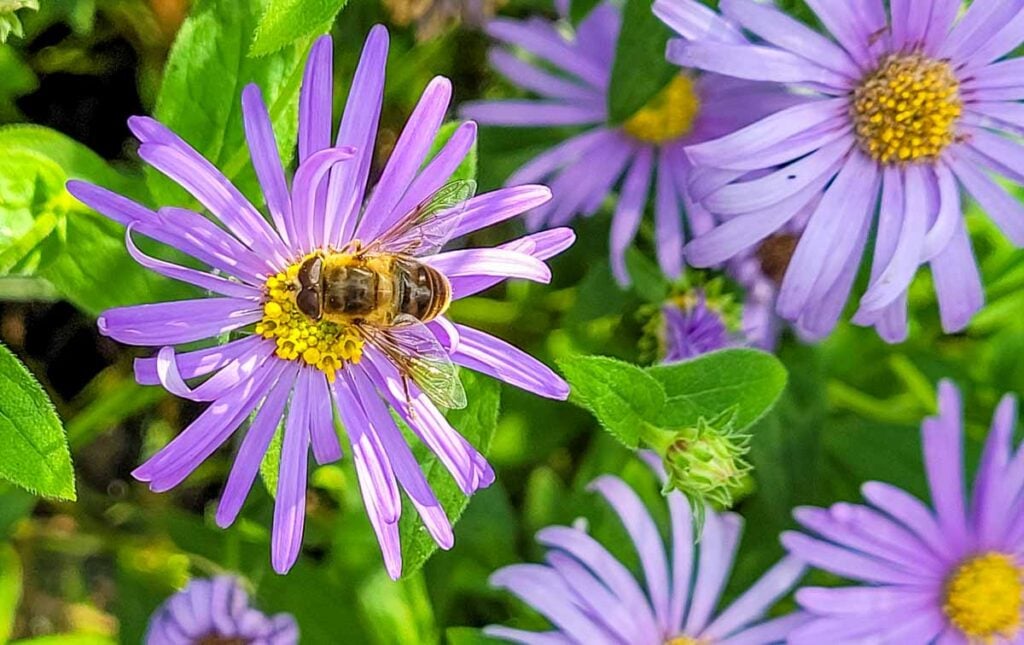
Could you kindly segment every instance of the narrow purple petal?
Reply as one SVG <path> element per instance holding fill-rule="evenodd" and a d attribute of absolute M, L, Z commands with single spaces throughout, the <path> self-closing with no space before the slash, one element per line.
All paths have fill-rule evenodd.
<path fill-rule="evenodd" d="M 234 298 L 207 298 L 140 305 L 108 309 L 98 318 L 97 324 L 102 334 L 125 344 L 148 346 L 174 345 L 210 338 L 260 320 L 263 315 L 258 303 Z"/>
<path fill-rule="evenodd" d="M 332 121 L 332 88 L 333 76 L 332 39 L 328 34 L 317 39 L 313 45 L 307 58 L 300 94 L 298 145 L 300 164 L 312 155 L 330 146 Z"/>
<path fill-rule="evenodd" d="M 608 70 L 572 47 L 557 31 L 554 26 L 545 21 L 521 21 L 499 18 L 491 21 L 487 26 L 487 33 L 494 38 L 519 47 L 532 54 L 575 76 L 597 88 L 603 88 L 607 82 Z"/>
<path fill-rule="evenodd" d="M 748 42 L 734 23 L 724 19 L 713 10 L 697 2 L 673 0 L 654 0 L 653 11 L 658 17 L 677 33 L 689 40 L 710 40 L 720 42 L 740 44 Z"/>
<path fill-rule="evenodd" d="M 282 575 L 288 572 L 297 560 L 301 548 L 305 514 L 307 468 L 310 440 L 308 428 L 309 408 L 311 404 L 307 393 L 300 389 L 295 389 L 284 426 L 272 531 L 271 560 L 275 572 Z"/>
<path fill-rule="evenodd" d="M 782 83 L 807 83 L 827 88 L 831 91 L 845 92 L 855 83 L 848 77 L 830 70 L 819 64 L 783 50 L 767 46 L 726 44 L 708 41 L 692 42 L 674 40 L 669 42 L 666 56 L 671 61 L 683 67 L 688 67 L 749 80 Z"/>
<path fill-rule="evenodd" d="M 495 248 L 530 255 L 540 260 L 546 260 L 561 253 L 574 243 L 576 238 L 575 233 L 570 228 L 556 228 L 528 235 Z M 509 276 L 503 275 L 479 275 L 458 277 L 448 276 L 453 290 L 454 298 L 460 298 L 470 296 L 485 290 L 505 280 Z"/>
<path fill-rule="evenodd" d="M 706 519 L 703 533 L 700 538 L 700 550 L 692 597 L 684 629 L 685 633 L 701 633 L 708 624 L 731 571 L 742 530 L 742 517 L 732 513 L 717 513 L 709 509 L 706 514 Z"/>
<path fill-rule="evenodd" d="M 602 123 L 607 119 L 606 108 L 601 101 L 583 102 L 565 102 L 546 100 L 507 99 L 501 100 L 470 102 L 463 105 L 460 114 L 485 125 L 510 127 L 514 126 L 548 127 L 557 126 L 582 126 Z"/>
<path fill-rule="evenodd" d="M 325 246 L 326 241 L 323 236 L 325 229 L 324 221 L 325 213 L 318 207 L 317 196 L 320 188 L 328 173 L 335 167 L 341 164 L 351 163 L 354 153 L 353 148 L 326 148 L 312 154 L 299 166 L 293 181 L 292 202 L 293 221 L 287 232 L 295 247 L 291 251 L 306 252 Z"/>
<path fill-rule="evenodd" d="M 179 373 L 185 380 L 206 375 L 221 369 L 238 358 L 256 350 L 258 346 L 266 342 L 263 338 L 253 335 L 224 344 L 176 355 L 176 364 Z M 157 366 L 157 356 L 147 358 L 135 358 L 134 369 L 136 381 L 142 385 L 158 385 L 160 381 Z"/>
<path fill-rule="evenodd" d="M 310 405 L 309 421 L 312 450 L 317 463 L 321 465 L 334 462 L 342 458 L 342 450 L 334 423 L 333 401 L 326 377 L 318 370 L 307 367 L 299 377 L 299 387 L 302 388 L 302 380 L 305 379 Z"/>
<path fill-rule="evenodd" d="M 637 233 L 647 200 L 652 176 L 653 162 L 653 147 L 642 147 L 637 152 L 624 180 L 618 204 L 613 216 L 610 239 L 610 249 L 613 274 L 619 285 L 628 285 L 630 280 L 625 263 L 626 251 Z"/>
<path fill-rule="evenodd" d="M 461 325 L 456 325 L 460 335 L 459 349 L 451 354 L 452 362 L 483 373 L 520 388 L 538 395 L 553 399 L 564 400 L 568 397 L 569 389 L 567 383 L 549 368 L 529 355 L 500 339 L 475 329 Z"/>
<path fill-rule="evenodd" d="M 251 159 L 265 198 L 268 210 L 275 224 L 276 230 L 286 244 L 290 246 L 292 242 L 287 235 L 286 222 L 291 219 L 291 200 L 287 181 L 267 108 L 257 85 L 249 84 L 244 89 L 242 95 L 243 121 Z"/>
<path fill-rule="evenodd" d="M 789 556 L 781 560 L 775 565 L 719 615 L 712 622 L 701 634 L 702 638 L 718 641 L 727 638 L 748 625 L 762 618 L 777 600 L 789 592 L 806 570 L 806 566 L 796 558 Z"/>
<path fill-rule="evenodd" d="M 679 209 L 680 201 L 675 192 L 672 164 L 673 160 L 669 148 L 663 147 L 659 152 L 655 196 L 655 210 L 656 254 L 663 273 L 670 279 L 675 279 L 681 276 L 683 269 L 683 246 L 685 239 L 681 216 Z"/>
<path fill-rule="evenodd" d="M 568 78 L 549 73 L 527 62 L 504 50 L 495 48 L 489 51 L 488 56 L 492 68 L 514 84 L 524 89 L 548 98 L 569 101 L 578 101 L 591 102 L 604 100 L 602 96 L 595 88 L 578 83 Z"/>
<path fill-rule="evenodd" d="M 438 270 L 450 279 L 484 276 L 491 276 L 507 278 L 519 278 L 544 283 L 550 282 L 551 271 L 543 261 L 525 253 L 496 248 L 456 250 L 431 256 L 426 259 L 427 264 Z M 455 290 L 453 284 L 453 298 L 458 299 L 465 295 Z"/>
<path fill-rule="evenodd" d="M 381 228 L 385 230 L 426 200 L 436 191 L 447 183 L 474 145 L 477 134 L 477 125 L 472 122 L 466 122 L 459 125 L 444 146 L 414 180 L 399 204 L 394 210 L 391 217 Z"/>
<path fill-rule="evenodd" d="M 178 369 L 173 347 L 162 347 L 156 358 L 156 369 L 159 382 L 169 392 L 177 396 L 195 401 L 215 401 L 225 395 L 228 391 L 260 369 L 273 356 L 274 348 L 273 343 L 260 343 L 250 352 L 227 364 L 214 375 L 195 388 L 190 388 L 185 383 Z"/>
<path fill-rule="evenodd" d="M 543 204 L 552 198 L 548 187 L 535 185 L 524 185 L 495 190 L 475 197 L 469 200 L 456 225 L 451 237 L 457 238 L 514 217 Z"/>

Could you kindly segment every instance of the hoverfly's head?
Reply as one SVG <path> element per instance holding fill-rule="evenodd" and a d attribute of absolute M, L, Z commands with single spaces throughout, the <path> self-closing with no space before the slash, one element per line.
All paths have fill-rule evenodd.
<path fill-rule="evenodd" d="M 321 282 L 323 266 L 323 259 L 318 255 L 313 255 L 308 258 L 300 265 L 293 284 L 295 291 L 295 304 L 300 312 L 315 321 L 321 320 L 322 314 L 322 289 Z"/>

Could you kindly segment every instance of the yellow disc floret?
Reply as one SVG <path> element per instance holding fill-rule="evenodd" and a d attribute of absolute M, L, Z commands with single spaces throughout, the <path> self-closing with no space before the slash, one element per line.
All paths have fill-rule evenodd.
<path fill-rule="evenodd" d="M 275 342 L 277 356 L 282 359 L 300 361 L 321 370 L 332 382 L 338 370 L 342 369 L 346 363 L 358 363 L 362 355 L 363 339 L 355 328 L 338 324 L 326 320 L 314 321 L 297 309 L 293 285 L 301 262 L 290 267 L 285 271 L 269 278 L 266 283 L 266 296 L 263 306 L 263 318 L 256 326 L 256 333 Z"/>
<path fill-rule="evenodd" d="M 1017 633 L 1021 622 L 1022 594 L 1024 587 L 1021 569 L 1010 555 L 991 552 L 969 559 L 959 566 L 946 583 L 944 611 L 949 620 L 970 639 L 986 641 L 999 637 L 1011 638 Z"/>
<path fill-rule="evenodd" d="M 879 163 L 888 164 L 933 161 L 956 139 L 956 124 L 963 111 L 959 81 L 949 63 L 917 54 L 898 54 L 887 57 L 876 71 L 867 76 L 855 90 L 851 110 L 857 135 L 862 149 Z"/>
<path fill-rule="evenodd" d="M 623 124 L 624 130 L 634 138 L 647 143 L 659 144 L 676 139 L 688 133 L 692 128 L 700 108 L 700 101 L 695 90 L 694 83 L 687 75 L 679 75 Z"/>
<path fill-rule="evenodd" d="M 707 641 L 695 639 L 687 636 L 678 636 L 670 639 L 665 642 L 665 645 L 707 645 Z"/>

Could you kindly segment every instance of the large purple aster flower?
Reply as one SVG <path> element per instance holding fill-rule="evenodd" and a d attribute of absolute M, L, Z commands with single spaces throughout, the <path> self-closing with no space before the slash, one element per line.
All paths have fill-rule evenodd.
<path fill-rule="evenodd" d="M 490 53 L 491 66 L 516 85 L 539 96 L 539 100 L 514 100 L 471 102 L 462 107 L 463 114 L 484 124 L 514 127 L 580 126 L 585 131 L 568 139 L 528 162 L 508 179 L 508 185 L 551 179 L 553 200 L 530 214 L 526 220 L 534 229 L 545 224 L 564 225 L 578 214 L 593 215 L 624 175 L 611 230 L 611 259 L 614 275 L 621 284 L 629 283 L 624 254 L 638 231 L 653 179 L 656 250 L 659 263 L 666 276 L 676 279 L 683 270 L 683 246 L 686 235 L 680 210 L 684 209 L 691 236 L 709 231 L 715 223 L 708 211 L 688 198 L 691 167 L 682 150 L 685 146 L 727 134 L 793 102 L 791 97 L 765 84 L 738 81 L 721 76 L 680 73 L 665 89 L 623 124 L 608 123 L 608 89 L 621 20 L 619 8 L 608 1 L 597 6 L 568 38 L 558 24 L 537 17 L 528 20 L 494 19 L 486 29 L 491 36 L 552 66 L 554 71 L 530 63 L 499 47 Z"/>
<path fill-rule="evenodd" d="M 1024 183 L 1024 147 L 1011 138 L 1024 128 L 1018 100 L 1024 99 L 1023 58 L 1002 60 L 1024 40 L 1024 0 L 977 0 L 959 17 L 962 0 L 807 0 L 833 39 L 824 36 L 769 5 L 748 0 L 721 0 L 725 20 L 693 0 L 656 0 L 655 12 L 687 40 L 671 41 L 667 56 L 679 64 L 735 77 L 799 87 L 808 99 L 727 136 L 689 147 L 686 153 L 697 168 L 690 195 L 724 223 L 687 245 L 687 260 L 697 266 L 714 266 L 772 234 L 808 204 L 820 198 L 787 270 L 778 299 L 778 313 L 817 335 L 827 334 L 837 322 L 856 276 L 870 231 L 877 229 L 869 283 L 853 322 L 876 326 L 882 337 L 893 343 L 907 336 L 906 301 L 907 289 L 921 263 L 931 265 L 945 331 L 961 330 L 983 303 L 982 287 L 962 217 L 961 188 L 974 197 L 1013 242 L 1024 245 L 1024 207 L 990 176 L 994 173 Z M 742 29 L 762 39 L 749 43 Z"/>
<path fill-rule="evenodd" d="M 161 348 L 157 356 L 136 361 L 136 377 L 141 384 L 160 384 L 176 395 L 212 404 L 179 436 L 134 472 L 156 492 L 178 485 L 252 416 L 216 513 L 217 524 L 228 526 L 236 518 L 279 423 L 285 417 L 273 531 L 272 562 L 278 572 L 288 571 L 298 556 L 303 530 L 307 457 L 310 445 L 318 464 L 338 460 L 342 453 L 333 420 L 336 409 L 346 429 L 367 510 L 392 577 L 401 572 L 398 526 L 403 488 L 437 542 L 447 549 L 453 542 L 451 526 L 392 417 L 392 409 L 437 456 L 467 495 L 493 482 L 494 474 L 484 458 L 450 426 L 426 394 L 400 376 L 398 367 L 354 326 L 310 317 L 299 305 L 294 286 L 301 264 L 319 252 L 345 256 L 386 238 L 391 227 L 446 183 L 475 141 L 475 124 L 463 123 L 434 158 L 423 166 L 448 107 L 452 87 L 446 78 L 431 81 L 402 133 L 375 189 L 364 202 L 382 99 L 388 40 L 384 27 L 372 29 L 354 77 L 335 146 L 331 147 L 331 39 L 322 37 L 312 49 L 301 93 L 297 171 L 289 184 L 279 158 L 266 108 L 255 85 L 244 89 L 242 101 L 248 143 L 271 218 L 270 222 L 219 172 L 184 141 L 151 118 L 132 118 L 130 127 L 142 142 L 140 157 L 187 189 L 222 224 L 180 207 L 156 212 L 94 185 L 71 181 L 68 189 L 83 202 L 126 226 L 128 251 L 145 267 L 219 295 L 214 297 L 112 309 L 98 320 L 102 333 L 124 343 Z M 405 331 L 405 348 L 476 370 L 545 397 L 565 399 L 567 384 L 543 364 L 497 338 L 440 317 Z M 403 248 L 412 249 L 450 285 L 454 299 L 470 295 L 512 276 L 546 282 L 551 275 L 543 260 L 563 251 L 574 239 L 569 229 L 537 233 L 492 249 L 470 249 L 431 254 L 429 235 L 405 239 Z M 504 189 L 469 199 L 463 207 L 435 215 L 455 238 L 511 217 L 548 200 L 550 191 L 540 185 Z M 133 244 L 132 230 L 169 245 L 213 268 L 212 274 L 147 257 Z M 214 338 L 231 331 L 237 336 L 228 343 L 176 354 L 173 346 Z M 193 388 L 184 380 L 206 378 Z"/>
<path fill-rule="evenodd" d="M 236 643 L 250 645 L 294 645 L 299 642 L 299 630 L 292 616 L 285 614 L 267 616 L 251 606 L 246 591 L 231 576 L 219 576 L 209 580 L 192 580 L 186 587 L 166 601 L 152 615 L 145 639 L 146 645 L 208 645 Z"/>
<path fill-rule="evenodd" d="M 895 486 L 874 482 L 865 485 L 862 492 L 871 506 L 838 503 L 829 509 L 803 508 L 794 513 L 799 523 L 820 537 L 788 532 L 782 540 L 794 555 L 819 568 L 864 584 L 833 588 L 803 588 L 797 594 L 797 600 L 815 619 L 791 634 L 791 643 L 1021 643 L 1024 631 L 1024 449 L 1012 450 L 1017 401 L 1008 394 L 997 408 L 971 492 L 964 489 L 962 408 L 959 393 L 951 382 L 942 382 L 939 387 L 939 415 L 925 420 L 921 429 L 924 459 L 933 509 Z"/>
<path fill-rule="evenodd" d="M 597 541 L 580 528 L 554 526 L 540 530 L 536 539 L 549 550 L 544 564 L 517 564 L 498 570 L 490 577 L 493 585 L 508 589 L 547 618 L 556 630 L 541 633 L 494 625 L 484 631 L 492 636 L 530 645 L 566 643 L 650 645 L 757 644 L 782 642 L 789 632 L 807 620 L 800 612 L 764 621 L 765 613 L 800 579 L 805 567 L 795 557 L 784 558 L 726 608 L 715 611 L 730 572 L 742 530 L 742 520 L 737 514 L 708 511 L 698 549 L 695 545 L 691 510 L 685 496 L 675 490 L 666 496 L 671 526 L 671 549 L 667 553 L 657 525 L 636 492 L 616 476 L 600 476 L 590 487 L 600 493 L 618 514 L 639 555 L 644 585 Z M 657 456 L 644 452 L 642 456 L 665 481 Z"/>

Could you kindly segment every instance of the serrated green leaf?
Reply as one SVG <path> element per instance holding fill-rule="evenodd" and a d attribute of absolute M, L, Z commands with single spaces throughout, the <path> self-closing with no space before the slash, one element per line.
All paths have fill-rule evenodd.
<path fill-rule="evenodd" d="M 558 361 L 564 375 L 572 387 L 571 400 L 591 411 L 603 426 L 607 430 L 628 448 L 635 449 L 640 446 L 641 432 L 647 423 L 657 423 L 666 403 L 666 391 L 656 379 L 637 366 L 611 358 L 596 356 L 578 356 Z"/>
<path fill-rule="evenodd" d="M 277 51 L 298 40 L 329 31 L 337 15 L 346 5 L 349 0 L 270 0 L 255 30 L 253 40 L 248 52 L 248 56 L 263 56 Z"/>
<path fill-rule="evenodd" d="M 672 32 L 652 12 L 652 0 L 627 0 L 623 12 L 623 20 L 612 70 L 608 94 L 609 121 L 614 124 L 621 123 L 634 114 L 663 89 L 678 71 L 678 67 L 666 60 L 665 49 Z"/>
<path fill-rule="evenodd" d="M 41 496 L 72 500 L 76 498 L 74 475 L 64 430 L 51 402 L 36 380 L 13 354 L 0 343 L 0 440 L 5 448 L 0 453 L 0 477 Z"/>
<path fill-rule="evenodd" d="M 13 628 L 17 609 L 21 596 L 23 571 L 20 559 L 16 551 L 9 544 L 2 544 L 0 548 L 0 642 L 8 642 Z"/>
<path fill-rule="evenodd" d="M 309 41 L 303 40 L 272 55 L 257 59 L 246 56 L 257 19 L 268 5 L 268 0 L 209 0 L 197 4 L 181 28 L 169 55 L 164 77 L 156 102 L 155 117 L 194 147 L 256 204 L 262 203 L 245 141 L 241 107 L 241 92 L 248 83 L 257 83 L 267 104 L 282 158 L 291 159 L 297 130 L 298 95 Z M 147 181 L 155 203 L 160 206 L 194 204 L 190 197 L 174 183 L 153 169 L 147 169 Z"/>
<path fill-rule="evenodd" d="M 701 356 L 689 361 L 667 365 L 660 365 L 649 368 L 646 373 L 662 385 L 667 396 L 661 427 L 682 427 L 695 425 L 700 418 L 712 419 L 735 407 L 734 429 L 738 432 L 747 428 L 770 411 L 786 386 L 788 372 L 778 359 L 770 354 L 752 349 L 727 349 Z"/>
<path fill-rule="evenodd" d="M 487 455 L 496 428 L 500 403 L 500 389 L 497 382 L 468 370 L 462 370 L 460 374 L 468 396 L 468 406 L 463 409 L 450 411 L 447 416 L 450 423 L 462 436 L 482 454 Z M 403 578 L 414 574 L 439 548 L 427 531 L 414 507 L 405 499 L 399 526 L 402 544 Z M 444 466 L 418 442 L 414 449 L 427 480 L 453 525 L 458 521 L 469 502 L 469 498 L 462 492 Z"/>

